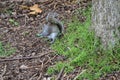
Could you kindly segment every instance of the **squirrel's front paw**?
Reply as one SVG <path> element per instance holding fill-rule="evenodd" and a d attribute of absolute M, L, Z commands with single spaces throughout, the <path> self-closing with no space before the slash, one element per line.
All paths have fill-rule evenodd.
<path fill-rule="evenodd" d="M 37 37 L 41 37 L 42 38 L 43 37 L 42 34 L 36 34 Z"/>

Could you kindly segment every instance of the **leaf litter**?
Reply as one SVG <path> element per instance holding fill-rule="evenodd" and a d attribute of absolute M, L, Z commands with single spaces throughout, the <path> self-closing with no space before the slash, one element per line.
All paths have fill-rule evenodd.
<path fill-rule="evenodd" d="M 44 39 L 38 38 L 34 35 L 39 32 L 40 32 L 42 28 L 42 24 L 45 22 L 45 18 L 48 12 L 53 11 L 55 11 L 62 15 L 62 19 L 67 19 L 69 20 L 72 16 L 72 11 L 73 13 L 75 9 L 82 7 L 86 7 L 88 5 L 81 3 L 76 3 L 77 0 L 71 0 L 72 2 L 65 0 L 49 0 L 41 1 L 37 0 L 31 1 L 33 0 L 27 1 L 21 0 L 17 1 L 11 0 L 12 1 L 3 0 L 4 3 L 0 2 L 1 5 L 4 4 L 4 6 L 0 7 L 0 9 L 4 11 L 5 12 L 1 12 L 0 10 L 0 35 L 1 33 L 0 42 L 1 40 L 4 44 L 9 43 L 10 43 L 12 47 L 16 48 L 16 53 L 8 57 L 1 57 L 0 60 L 6 59 L 8 61 L 4 61 L 0 62 L 0 78 L 4 80 L 50 80 L 52 76 L 46 74 L 47 68 L 53 65 L 58 61 L 65 61 L 64 56 L 53 54 L 55 51 L 52 50 L 50 46 Z M 55 75 L 57 79 L 58 74 L 59 75 L 63 77 L 62 78 L 61 80 L 67 80 L 67 79 L 71 80 L 75 78 L 80 72 L 80 67 L 77 67 L 74 72 L 73 72 L 69 74 L 59 73 Z M 120 72 L 115 72 L 110 74 L 109 74 L 99 80 L 118 80 L 120 75 Z M 82 1 L 86 3 L 91 0 L 84 0 Z M 18 22 L 17 25 L 11 25 L 15 23 L 13 22 Z M 12 15 L 11 12 L 15 13 L 17 14 Z M 80 18 L 81 20 L 83 16 L 80 16 Z M 43 54 L 47 54 L 42 56 L 39 56 Z M 67 29 L 66 25 L 68 24 L 64 24 Z M 7 8 L 5 7 L 8 6 Z"/>

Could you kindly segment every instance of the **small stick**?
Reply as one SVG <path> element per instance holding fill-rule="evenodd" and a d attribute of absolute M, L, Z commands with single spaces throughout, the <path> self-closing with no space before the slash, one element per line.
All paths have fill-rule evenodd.
<path fill-rule="evenodd" d="M 43 57 L 45 55 L 49 53 L 45 53 L 39 56 L 32 56 L 28 57 L 16 58 L 4 59 L 0 59 L 0 62 L 11 61 L 18 60 L 22 60 L 31 59 Z"/>
<path fill-rule="evenodd" d="M 26 21 L 27 15 L 25 15 L 25 21 L 24 28 L 26 25 Z"/>
<path fill-rule="evenodd" d="M 17 15 L 16 16 L 14 15 L 1 17 L 2 18 L 4 19 L 9 18 L 15 18 L 24 17 L 25 15 L 24 13 L 23 15 L 21 14 Z"/>
<path fill-rule="evenodd" d="M 56 80 L 61 80 L 61 77 L 64 71 L 65 67 L 63 67 L 60 72 Z"/>
<path fill-rule="evenodd" d="M 45 65 L 50 62 L 51 62 L 51 60 L 55 59 L 56 56 L 54 56 L 54 57 L 50 59 L 46 62 L 45 61 Z"/>
<path fill-rule="evenodd" d="M 29 80 L 32 80 L 37 74 L 37 73 L 33 75 Z"/>
<path fill-rule="evenodd" d="M 40 73 L 40 74 L 37 79 L 37 80 L 41 80 L 42 76 L 42 73 Z"/>

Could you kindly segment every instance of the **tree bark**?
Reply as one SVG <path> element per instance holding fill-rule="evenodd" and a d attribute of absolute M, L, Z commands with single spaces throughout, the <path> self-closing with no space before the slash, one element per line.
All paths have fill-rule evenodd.
<path fill-rule="evenodd" d="M 93 28 L 95 32 L 97 37 L 99 37 L 101 39 L 101 43 L 102 43 L 104 49 L 113 48 L 114 48 L 115 44 L 117 44 L 119 42 L 120 38 L 120 0 L 92 0 L 92 30 Z"/>

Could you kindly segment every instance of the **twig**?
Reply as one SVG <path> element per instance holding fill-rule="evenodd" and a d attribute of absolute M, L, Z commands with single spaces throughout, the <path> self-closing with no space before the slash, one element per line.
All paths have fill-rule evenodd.
<path fill-rule="evenodd" d="M 2 18 L 4 19 L 9 18 L 15 18 L 24 17 L 26 15 L 24 14 L 21 14 L 17 15 L 16 16 L 14 15 L 1 17 Z"/>
<path fill-rule="evenodd" d="M 43 53 L 45 54 L 41 54 L 40 56 L 32 56 L 28 57 L 16 58 L 4 59 L 0 59 L 0 62 L 10 61 L 19 60 L 31 59 L 43 57 L 45 55 L 49 53 Z"/>
<path fill-rule="evenodd" d="M 41 68 L 40 70 L 43 71 L 44 63 L 42 61 Z"/>
<path fill-rule="evenodd" d="M 75 77 L 73 80 L 75 80 L 82 74 L 86 71 L 86 69 L 84 70 L 79 74 L 76 76 Z"/>
<path fill-rule="evenodd" d="M 33 75 L 29 80 L 32 80 L 37 74 L 37 73 Z"/>
<path fill-rule="evenodd" d="M 4 80 L 3 77 L 5 75 L 7 66 L 6 64 L 3 70 L 3 72 L 0 76 L 0 79 L 3 80 Z"/>
<path fill-rule="evenodd" d="M 44 68 L 44 63 L 43 62 L 45 61 L 43 61 L 41 67 L 40 72 L 41 70 L 41 72 L 38 77 L 37 80 L 41 80 L 43 74 L 42 74 L 45 67 Z"/>
<path fill-rule="evenodd" d="M 42 76 L 42 73 L 40 73 L 39 78 L 38 76 L 37 80 L 41 80 Z"/>
<path fill-rule="evenodd" d="M 60 72 L 56 80 L 61 80 L 61 77 L 64 71 L 65 67 L 63 67 Z"/>
<path fill-rule="evenodd" d="M 54 59 L 55 59 L 56 56 L 54 56 L 54 57 L 50 59 L 46 62 L 45 61 L 45 65 L 52 61 Z"/>
<path fill-rule="evenodd" d="M 27 15 L 25 15 L 25 19 L 24 28 L 26 25 L 26 21 Z"/>

